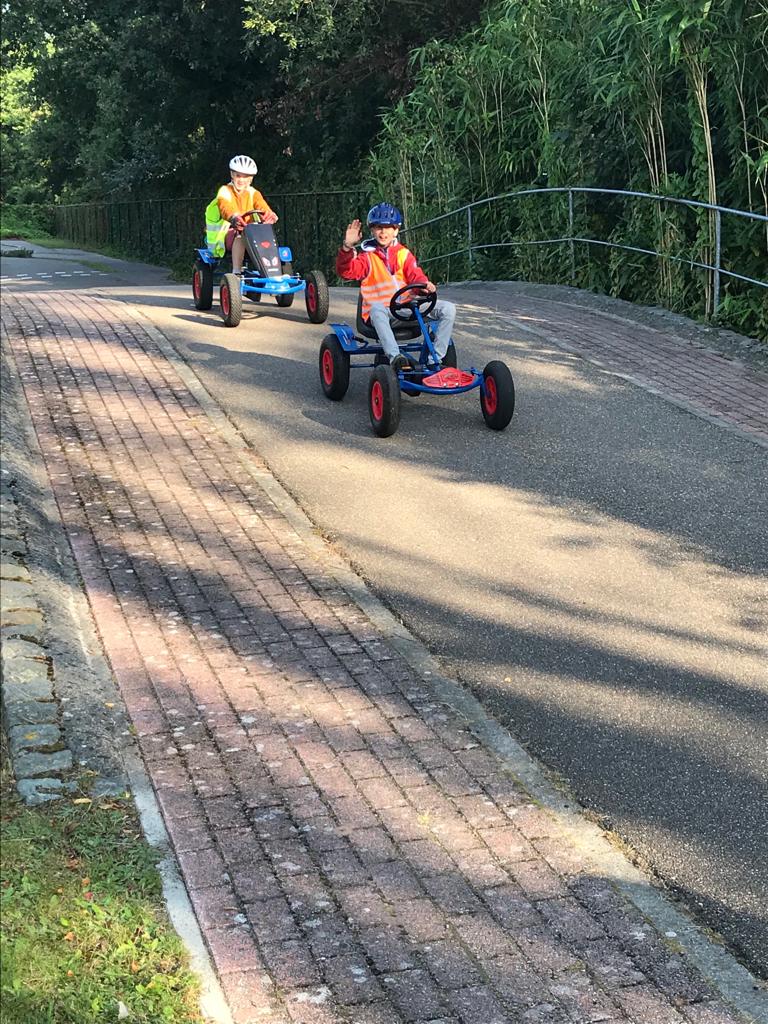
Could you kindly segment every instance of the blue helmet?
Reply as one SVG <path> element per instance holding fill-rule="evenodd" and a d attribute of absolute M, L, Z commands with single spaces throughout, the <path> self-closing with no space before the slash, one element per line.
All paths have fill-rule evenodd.
<path fill-rule="evenodd" d="M 373 225 L 384 225 L 401 226 L 403 219 L 401 211 L 396 207 L 389 203 L 380 203 L 373 206 L 369 211 L 367 217 L 367 224 L 369 227 Z"/>

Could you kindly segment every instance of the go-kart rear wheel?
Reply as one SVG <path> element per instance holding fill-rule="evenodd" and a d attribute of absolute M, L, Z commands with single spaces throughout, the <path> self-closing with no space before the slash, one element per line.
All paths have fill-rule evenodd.
<path fill-rule="evenodd" d="M 393 369 L 388 365 L 380 365 L 374 368 L 370 378 L 368 390 L 368 400 L 370 420 L 374 433 L 380 437 L 388 437 L 394 434 L 399 425 L 401 408 L 401 394 L 398 379 Z"/>
<path fill-rule="evenodd" d="M 242 303 L 241 278 L 234 274 L 227 274 L 222 277 L 220 288 L 220 302 L 222 315 L 225 326 L 230 327 L 235 327 L 239 325 L 242 315 Z"/>
<path fill-rule="evenodd" d="M 305 300 L 308 318 L 313 323 L 318 324 L 327 321 L 329 309 L 329 293 L 327 281 L 325 276 L 320 270 L 312 270 L 306 276 Z"/>
<path fill-rule="evenodd" d="M 489 428 L 499 431 L 505 429 L 509 423 L 513 415 L 515 403 L 515 393 L 512 375 L 504 362 L 497 360 L 493 360 L 486 365 L 483 371 L 484 380 L 480 392 L 480 399 L 481 409 L 486 423 Z"/>
<path fill-rule="evenodd" d="M 350 364 L 349 354 L 345 352 L 335 334 L 329 334 L 322 342 L 319 355 L 319 368 L 321 384 L 326 397 L 337 402 L 343 398 L 349 388 Z"/>
<path fill-rule="evenodd" d="M 294 297 L 294 293 L 289 293 L 275 296 L 277 305 L 281 308 L 287 308 L 293 305 Z M 283 274 L 292 275 L 293 271 L 291 262 L 283 262 L 281 265 Z"/>
<path fill-rule="evenodd" d="M 194 307 L 199 310 L 207 310 L 211 309 L 213 301 L 213 269 L 208 265 L 200 261 L 194 264 L 192 286 Z"/>

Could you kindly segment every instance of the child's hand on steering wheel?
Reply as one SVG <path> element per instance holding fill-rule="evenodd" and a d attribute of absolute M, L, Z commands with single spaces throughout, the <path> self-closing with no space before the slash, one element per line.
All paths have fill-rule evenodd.
<path fill-rule="evenodd" d="M 277 222 L 278 218 L 277 214 L 273 211 L 269 211 L 261 214 L 261 221 L 266 224 L 273 224 Z"/>

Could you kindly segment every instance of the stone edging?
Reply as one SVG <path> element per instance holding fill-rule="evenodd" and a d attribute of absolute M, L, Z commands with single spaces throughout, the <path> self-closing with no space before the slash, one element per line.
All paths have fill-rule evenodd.
<path fill-rule="evenodd" d="M 2 640 L 2 719 L 9 741 L 10 752 L 19 793 L 27 804 L 34 805 L 51 800 L 77 789 L 70 777 L 74 758 L 65 741 L 61 728 L 61 708 L 56 698 L 54 661 L 45 641 L 45 621 L 30 568 L 30 556 L 19 488 L 23 486 L 18 455 L 23 445 L 21 424 L 9 408 L 17 405 L 8 372 L 9 366 L 3 352 L 4 399 L 2 468 L 0 475 L 0 621 Z"/>

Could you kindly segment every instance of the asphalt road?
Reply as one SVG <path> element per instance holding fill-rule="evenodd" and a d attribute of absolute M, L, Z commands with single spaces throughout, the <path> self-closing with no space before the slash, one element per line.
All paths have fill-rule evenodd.
<path fill-rule="evenodd" d="M 18 288 L 91 287 L 139 305 L 178 347 L 228 414 L 320 529 L 452 674 L 462 680 L 528 749 L 712 927 L 755 972 L 768 978 L 768 468 L 766 451 L 510 325 L 502 315 L 486 315 L 482 286 L 445 291 L 460 303 L 456 340 L 460 364 L 481 367 L 491 358 L 505 358 L 515 377 L 519 403 L 510 428 L 500 435 L 485 428 L 476 392 L 461 397 L 404 399 L 400 430 L 389 440 L 374 438 L 368 425 L 365 371 L 354 372 L 346 400 L 330 404 L 320 392 L 316 354 L 327 328 L 308 324 L 300 298 L 292 310 L 248 303 L 239 329 L 223 328 L 216 303 L 209 314 L 193 310 L 190 287 L 169 284 L 154 270 L 88 255 L 87 277 L 41 277 L 74 272 L 77 263 L 38 257 L 3 261 L 3 275 L 33 274 L 2 283 Z M 333 289 L 330 320 L 351 322 L 355 299 L 353 289 Z"/>

